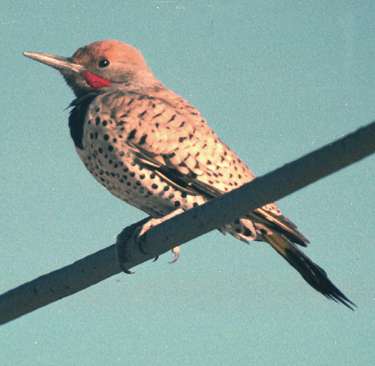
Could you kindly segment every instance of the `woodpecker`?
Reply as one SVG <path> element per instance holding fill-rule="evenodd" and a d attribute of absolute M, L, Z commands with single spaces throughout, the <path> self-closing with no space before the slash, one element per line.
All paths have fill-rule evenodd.
<path fill-rule="evenodd" d="M 95 42 L 80 48 L 69 58 L 38 52 L 24 52 L 25 56 L 54 68 L 60 72 L 75 94 L 69 119 L 70 133 L 79 157 L 95 179 L 117 197 L 145 212 L 157 221 L 177 210 L 188 210 L 254 180 L 255 176 L 246 164 L 217 135 L 210 127 L 197 109 L 158 80 L 148 66 L 139 50 L 132 46 L 115 40 L 104 40 Z M 244 242 L 259 241 L 267 243 L 292 266 L 296 269 L 311 286 L 325 296 L 352 309 L 355 305 L 329 279 L 325 271 L 304 254 L 297 246 L 306 246 L 309 242 L 292 221 L 283 215 L 275 203 L 270 203 L 218 229 Z M 180 252 L 177 245 L 173 251 L 176 260 Z"/>

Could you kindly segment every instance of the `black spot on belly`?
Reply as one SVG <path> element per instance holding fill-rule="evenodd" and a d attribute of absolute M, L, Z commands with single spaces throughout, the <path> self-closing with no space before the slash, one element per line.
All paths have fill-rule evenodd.
<path fill-rule="evenodd" d="M 127 139 L 130 140 L 134 139 L 137 131 L 136 129 L 132 129 L 129 134 L 128 133 Z"/>
<path fill-rule="evenodd" d="M 141 138 L 139 142 L 140 145 L 142 145 L 146 142 L 147 136 L 147 134 L 144 134 Z"/>

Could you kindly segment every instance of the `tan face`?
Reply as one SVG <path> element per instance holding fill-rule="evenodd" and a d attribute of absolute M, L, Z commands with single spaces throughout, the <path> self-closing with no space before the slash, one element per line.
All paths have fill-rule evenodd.
<path fill-rule="evenodd" d="M 72 57 L 66 58 L 50 54 L 35 52 L 24 52 L 26 56 L 55 68 L 61 72 L 68 84 L 73 90 L 78 97 L 94 90 L 108 88 L 112 86 L 135 88 L 140 87 L 146 87 L 155 82 L 153 75 L 146 64 L 142 55 L 137 49 L 129 45 L 113 40 L 108 40 L 104 41 L 98 41 L 78 49 Z"/>
<path fill-rule="evenodd" d="M 84 66 L 85 69 L 112 82 L 127 82 L 132 75 L 144 71 L 149 71 L 142 55 L 137 49 L 127 44 L 122 43 L 118 41 L 110 40 L 112 41 L 99 41 L 78 49 L 71 58 L 72 62 Z"/>

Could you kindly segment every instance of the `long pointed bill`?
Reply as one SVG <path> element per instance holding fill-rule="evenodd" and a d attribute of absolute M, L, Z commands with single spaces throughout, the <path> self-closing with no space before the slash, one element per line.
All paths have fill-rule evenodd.
<path fill-rule="evenodd" d="M 51 54 L 38 52 L 24 52 L 23 55 L 34 60 L 52 67 L 58 70 L 63 71 L 71 71 L 77 73 L 79 73 L 84 70 L 84 67 L 78 64 L 73 63 L 67 58 Z"/>

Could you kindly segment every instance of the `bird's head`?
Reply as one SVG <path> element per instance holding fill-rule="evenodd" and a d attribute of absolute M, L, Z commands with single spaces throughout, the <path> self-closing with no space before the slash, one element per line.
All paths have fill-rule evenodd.
<path fill-rule="evenodd" d="M 140 90 L 155 87 L 160 84 L 155 78 L 145 61 L 141 53 L 133 46 L 114 40 L 96 41 L 95 42 L 80 48 L 74 53 L 72 57 L 63 57 L 41 52 L 24 52 L 25 56 L 54 68 L 60 71 L 69 85 L 77 96 L 81 96 L 92 91 L 105 90 L 112 88 L 122 88 L 126 90 Z"/>

